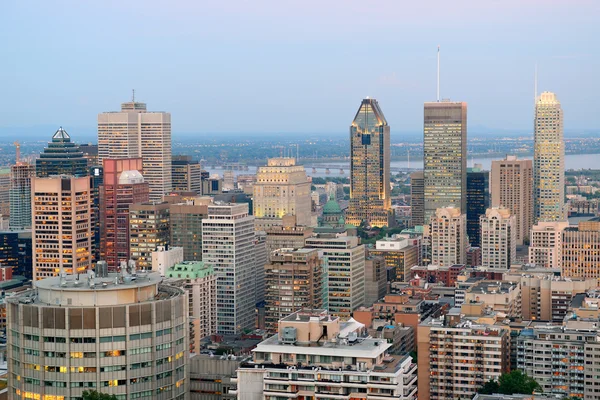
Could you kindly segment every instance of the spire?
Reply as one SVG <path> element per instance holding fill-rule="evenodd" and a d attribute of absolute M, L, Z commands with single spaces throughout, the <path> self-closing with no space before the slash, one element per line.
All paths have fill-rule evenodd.
<path fill-rule="evenodd" d="M 441 101 L 440 100 L 440 45 L 438 45 L 437 58 L 437 102 Z"/>
<path fill-rule="evenodd" d="M 61 126 L 55 133 L 52 137 L 52 139 L 69 140 L 70 140 L 70 136 L 68 134 Z"/>

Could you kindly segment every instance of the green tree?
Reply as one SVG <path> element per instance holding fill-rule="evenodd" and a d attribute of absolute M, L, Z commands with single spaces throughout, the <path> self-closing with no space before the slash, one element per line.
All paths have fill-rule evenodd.
<path fill-rule="evenodd" d="M 491 394 L 496 393 L 513 395 L 511 394 L 531 394 L 535 391 L 542 391 L 541 386 L 536 381 L 519 370 L 515 370 L 506 374 L 502 374 L 497 382 L 491 380 L 484 385 L 480 390 L 480 393 L 485 394 Z"/>
<path fill-rule="evenodd" d="M 479 388 L 479 393 L 484 394 L 492 394 L 499 393 L 499 383 L 492 379 L 488 380 L 480 390 Z"/>
<path fill-rule="evenodd" d="M 96 390 L 92 390 L 88 391 L 87 390 L 83 392 L 83 400 L 117 400 L 117 396 L 108 394 L 97 392 Z"/>

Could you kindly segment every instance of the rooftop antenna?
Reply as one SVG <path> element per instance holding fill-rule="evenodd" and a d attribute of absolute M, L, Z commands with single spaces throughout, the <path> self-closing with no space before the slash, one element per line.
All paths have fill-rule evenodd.
<path fill-rule="evenodd" d="M 132 89 L 132 102 L 135 102 L 135 89 Z"/>
<path fill-rule="evenodd" d="M 537 101 L 538 83 L 538 70 L 537 63 L 535 64 L 534 79 L 534 106 L 536 102 Z"/>
<path fill-rule="evenodd" d="M 438 45 L 437 58 L 437 102 L 440 102 L 440 45 Z"/>

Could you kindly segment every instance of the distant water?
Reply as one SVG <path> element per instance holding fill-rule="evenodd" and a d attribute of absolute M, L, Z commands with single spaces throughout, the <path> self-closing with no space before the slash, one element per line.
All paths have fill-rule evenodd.
<path fill-rule="evenodd" d="M 600 154 L 570 154 L 565 156 L 565 169 L 600 169 Z M 316 173 L 312 173 L 312 169 L 308 168 L 306 172 L 309 176 L 320 177 L 331 177 L 348 176 L 349 172 L 349 162 L 337 161 L 339 162 L 313 164 L 317 166 L 322 166 L 322 168 L 318 168 Z M 490 170 L 492 161 L 502 159 L 497 157 L 479 157 L 468 160 L 468 167 L 472 167 L 475 164 L 481 164 L 483 169 Z M 411 160 L 410 164 L 406 161 L 391 161 L 391 168 L 423 168 L 423 160 Z M 247 171 L 234 171 L 235 175 L 244 174 L 256 174 L 256 167 L 250 165 Z M 331 168 L 330 174 L 326 174 L 324 169 L 329 165 L 333 165 L 337 166 L 344 165 L 344 174 L 341 174 L 339 169 Z M 216 174 L 223 175 L 223 169 L 212 169 L 210 164 L 202 167 L 207 170 L 212 174 Z M 532 157 L 523 156 L 518 159 L 531 159 Z M 299 161 L 302 165 L 302 160 Z"/>

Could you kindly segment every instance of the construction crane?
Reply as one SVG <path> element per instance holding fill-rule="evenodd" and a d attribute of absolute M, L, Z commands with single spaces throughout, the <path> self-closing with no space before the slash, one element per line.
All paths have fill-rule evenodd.
<path fill-rule="evenodd" d="M 16 141 L 13 143 L 16 148 L 16 163 L 18 164 L 20 161 L 20 143 L 17 141 Z"/>

